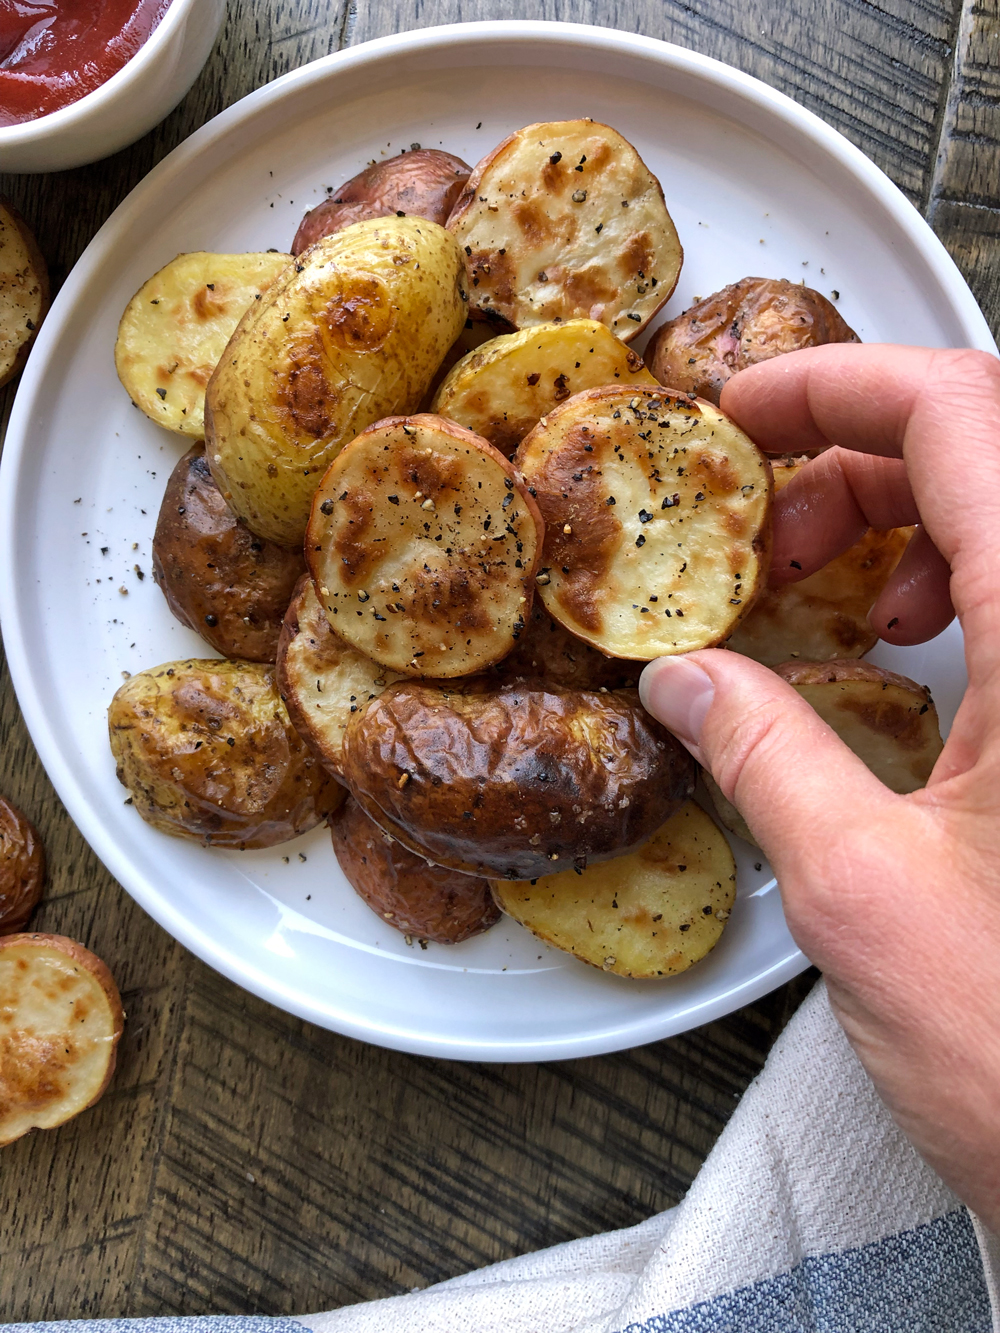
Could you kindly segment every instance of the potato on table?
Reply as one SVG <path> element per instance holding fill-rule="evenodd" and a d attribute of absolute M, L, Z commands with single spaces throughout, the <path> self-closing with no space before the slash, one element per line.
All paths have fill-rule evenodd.
<path fill-rule="evenodd" d="M 294 729 L 275 685 L 273 667 L 247 662 L 188 659 L 135 674 L 118 689 L 109 709 L 109 734 L 119 780 L 128 788 L 139 815 L 158 830 L 211 845 L 243 849 L 269 847 L 308 831 L 340 805 L 344 789 L 328 774 Z"/>
<path fill-rule="evenodd" d="M 292 253 L 297 256 L 317 241 L 360 221 L 398 215 L 423 218 L 444 226 L 471 172 L 471 168 L 459 158 L 437 149 L 415 149 L 372 164 L 332 192 L 328 198 L 308 212 L 301 221 L 292 244 Z"/>
<path fill-rule="evenodd" d="M 223 355 L 206 393 L 206 453 L 224 498 L 255 534 L 288 547 L 302 544 L 313 495 L 324 472 L 345 443 L 378 419 L 415 410 L 444 356 L 461 331 L 467 314 L 462 297 L 462 257 L 453 237 L 436 223 L 396 217 L 357 223 L 311 247 L 244 316 Z"/>
<path fill-rule="evenodd" d="M 746 614 L 766 578 L 770 552 L 771 471 L 769 463 L 745 434 L 710 404 L 660 390 L 613 387 L 583 391 L 555 409 L 522 442 L 515 461 L 536 497 L 545 523 L 545 545 L 537 584 L 547 610 L 572 633 L 609 655 L 642 660 L 722 644 Z"/>
<path fill-rule="evenodd" d="M 0 936 L 23 931 L 42 895 L 45 877 L 45 857 L 43 847 L 37 831 L 20 810 L 5 798 L 0 797 Z"/>
<path fill-rule="evenodd" d="M 561 323 L 546 324 L 495 338 L 463 358 L 450 372 L 436 394 L 431 410 L 475 431 L 509 457 L 542 416 L 579 391 L 611 384 L 657 386 L 638 354 L 625 347 L 603 324 L 585 318 Z"/>
<path fill-rule="evenodd" d="M 506 682 L 529 679 L 544 681 L 548 685 L 562 686 L 573 689 L 612 690 L 636 687 L 644 664 L 606 656 L 577 637 L 551 617 L 544 605 L 536 599 L 524 629 L 512 651 L 490 669 L 489 675 L 494 679 Z"/>
<path fill-rule="evenodd" d="M 12 379 L 24 365 L 31 345 L 49 306 L 49 280 L 47 266 L 32 232 L 23 218 L 9 201 L 0 196 L 0 387 Z"/>
<path fill-rule="evenodd" d="M 441 865 L 492 878 L 526 879 L 567 866 L 578 867 L 635 849 L 692 793 L 694 764 L 682 746 L 641 708 L 636 690 L 609 692 L 570 690 L 531 681 L 498 687 L 481 678 L 451 687 L 423 682 L 401 682 L 382 691 L 349 725 L 344 740 L 344 772 L 350 791 L 369 816 L 411 850 Z"/>
<path fill-rule="evenodd" d="M 355 438 L 332 463 L 315 495 L 306 538 L 306 557 L 322 603 L 337 636 L 377 663 L 404 674 L 450 678 L 485 668 L 512 650 L 530 609 L 543 533 L 537 507 L 509 461 L 482 438 L 444 418 L 421 414 L 384 419 Z"/>
<path fill-rule="evenodd" d="M 579 876 L 570 869 L 543 876 L 532 882 L 494 882 L 493 893 L 500 907 L 540 939 L 606 971 L 631 978 L 649 979 L 681 973 L 705 956 L 718 942 L 735 900 L 735 862 L 725 837 L 706 813 L 692 801 L 687 801 L 636 851 L 586 867 Z"/>
<path fill-rule="evenodd" d="M 292 261 L 291 255 L 274 252 L 237 254 L 194 252 L 179 255 L 145 282 L 125 309 L 119 326 L 115 349 L 116 371 L 131 400 L 151 419 L 170 430 L 198 440 L 204 436 L 204 405 L 206 386 L 243 314 Z"/>
<path fill-rule="evenodd" d="M 178 461 L 168 481 L 153 538 L 153 575 L 174 615 L 226 657 L 274 663 L 284 615 L 305 565 L 303 554 L 256 537 L 225 503 L 212 476 L 201 444 L 196 445 Z"/>
<path fill-rule="evenodd" d="M 673 292 L 681 269 L 682 250 L 659 183 L 632 145 L 611 127 L 584 119 L 532 124 L 509 136 L 477 165 L 447 224 L 465 253 L 470 305 L 485 317 L 498 317 L 517 329 L 585 317 L 603 323 L 625 342 L 641 331 Z"/>
<path fill-rule="evenodd" d="M 116 1065 L 116 1048 L 123 1029 L 124 1015 L 116 983 L 104 963 L 81 945 L 61 935 L 17 934 L 0 938 L 0 1147 L 36 1128 L 49 1129 L 59 1126 L 96 1102 L 105 1091 Z"/>
<path fill-rule="evenodd" d="M 350 797 L 330 821 L 335 853 L 340 867 L 356 892 L 378 916 L 404 934 L 443 944 L 457 943 L 488 930 L 499 919 L 500 913 L 493 900 L 488 880 L 436 866 L 407 850 L 371 820 Z"/>
<path fill-rule="evenodd" d="M 787 352 L 828 343 L 861 341 L 827 298 L 812 289 L 786 280 L 747 277 L 705 298 L 654 332 L 646 352 L 646 362 L 655 377 L 664 386 L 698 395 L 717 405 L 725 382 L 740 370 Z"/>

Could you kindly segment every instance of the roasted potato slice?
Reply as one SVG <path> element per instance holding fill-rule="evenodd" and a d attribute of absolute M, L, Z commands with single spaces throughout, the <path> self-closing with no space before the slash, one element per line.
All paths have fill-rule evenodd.
<path fill-rule="evenodd" d="M 44 850 L 37 831 L 20 810 L 5 798 L 0 797 L 0 936 L 23 931 L 42 895 L 45 877 L 45 861 Z"/>
<path fill-rule="evenodd" d="M 770 552 L 771 471 L 767 461 L 748 437 L 712 405 L 659 390 L 614 386 L 584 391 L 553 410 L 522 442 L 515 461 L 535 495 L 546 525 L 542 567 L 537 582 L 548 612 L 577 636 L 610 655 L 643 660 L 720 644 L 733 632 L 765 582 Z"/>
<path fill-rule="evenodd" d="M 342 446 L 371 423 L 394 413 L 414 410 L 467 317 L 462 294 L 462 256 L 451 234 L 430 221 L 395 217 L 357 223 L 311 247 L 243 318 L 226 349 L 206 392 L 206 435 L 208 460 L 224 497 L 256 535 L 289 547 L 302 544 L 315 487 Z"/>
<path fill-rule="evenodd" d="M 494 881 L 493 890 L 498 906 L 539 938 L 605 971 L 636 979 L 649 979 L 681 973 L 703 958 L 718 942 L 735 900 L 735 862 L 726 839 L 708 815 L 692 801 L 687 801 L 636 851 L 586 867 L 580 874 L 568 869 L 527 882 Z"/>
<path fill-rule="evenodd" d="M 304 215 L 293 240 L 292 251 L 296 257 L 314 243 L 357 222 L 389 216 L 408 216 L 426 219 L 444 226 L 471 172 L 471 167 L 455 156 L 436 149 L 415 149 L 372 164 L 331 193 L 330 197 Z"/>
<path fill-rule="evenodd" d="M 8 382 L 23 367 L 32 343 L 49 306 L 49 280 L 47 266 L 32 232 L 23 218 L 9 201 L 0 196 L 0 386 Z"/>
<path fill-rule="evenodd" d="M 489 881 L 434 865 L 406 849 L 370 819 L 353 799 L 349 798 L 330 821 L 334 850 L 340 867 L 356 892 L 378 916 L 404 934 L 443 944 L 457 943 L 490 929 L 501 915 L 492 898 Z"/>
<path fill-rule="evenodd" d="M 174 432 L 200 440 L 204 434 L 204 405 L 206 386 L 243 314 L 292 261 L 292 256 L 276 252 L 236 254 L 193 252 L 179 255 L 146 282 L 128 304 L 120 322 L 114 353 L 118 377 L 134 403 L 151 419 Z"/>
<path fill-rule="evenodd" d="M 486 317 L 497 316 L 519 329 L 582 317 L 600 321 L 626 342 L 638 334 L 671 295 L 681 270 L 682 250 L 659 183 L 632 145 L 611 127 L 585 119 L 528 125 L 507 138 L 476 166 L 448 224 L 465 253 L 470 305 Z"/>
<path fill-rule="evenodd" d="M 672 389 L 686 391 L 718 405 L 724 384 L 733 374 L 752 365 L 787 352 L 828 343 L 861 341 L 827 298 L 810 288 L 781 279 L 747 277 L 705 298 L 654 332 L 646 351 L 646 362 L 658 382 Z"/>
<path fill-rule="evenodd" d="M 531 878 L 560 866 L 584 865 L 635 849 L 692 793 L 694 764 L 681 745 L 640 707 L 636 690 L 603 693 L 569 690 L 528 681 L 498 687 L 481 679 L 452 688 L 420 681 L 391 685 L 358 714 L 347 729 L 343 746 L 345 778 L 352 794 L 375 821 L 416 854 L 466 873 L 513 879 Z"/>
<path fill-rule="evenodd" d="M 385 419 L 360 434 L 334 460 L 315 495 L 306 541 L 306 556 L 324 608 L 337 635 L 379 664 L 404 674 L 450 678 L 483 669 L 504 656 L 515 644 L 530 608 L 543 531 L 538 509 L 508 460 L 479 436 L 442 417 L 418 415 Z"/>
<path fill-rule="evenodd" d="M 274 663 L 284 615 L 305 565 L 303 554 L 257 537 L 238 519 L 221 496 L 199 443 L 179 460 L 168 481 L 153 540 L 153 575 L 174 615 L 226 657 Z"/>
<path fill-rule="evenodd" d="M 473 430 L 509 457 L 542 416 L 579 391 L 611 384 L 657 386 L 657 380 L 645 369 L 642 359 L 623 345 L 604 325 L 592 320 L 572 320 L 565 323 L 546 324 L 496 338 L 466 356 L 451 371 L 435 396 L 431 410 Z"/>
<path fill-rule="evenodd" d="M 514 650 L 489 670 L 490 677 L 504 682 L 531 679 L 572 689 L 613 690 L 636 687 L 644 664 L 608 657 L 576 637 L 550 616 L 545 606 L 536 600 Z"/>
<path fill-rule="evenodd" d="M 387 686 L 404 677 L 378 665 L 335 635 L 309 575 L 301 580 L 287 611 L 278 648 L 276 680 L 292 724 L 329 771 L 339 778 L 343 778 L 343 737 L 351 718 Z"/>
<path fill-rule="evenodd" d="M 295 731 L 275 685 L 273 668 L 260 663 L 185 659 L 135 674 L 118 689 L 109 709 L 109 733 L 119 779 L 129 790 L 138 813 L 159 831 L 217 846 L 245 849 L 273 846 L 309 830 L 337 808 L 343 798 L 343 788 L 329 775 Z"/>
<path fill-rule="evenodd" d="M 96 1102 L 105 1091 L 115 1068 L 116 1048 L 124 1026 L 124 1014 L 116 983 L 104 963 L 81 945 L 61 935 L 17 934 L 0 938 L 0 1147 L 10 1143 L 35 1128 L 56 1128 Z"/>

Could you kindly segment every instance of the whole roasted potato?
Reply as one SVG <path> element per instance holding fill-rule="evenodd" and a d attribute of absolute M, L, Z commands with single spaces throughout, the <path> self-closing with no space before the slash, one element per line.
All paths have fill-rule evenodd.
<path fill-rule="evenodd" d="M 632 850 L 648 838 L 693 791 L 694 763 L 680 744 L 642 709 L 635 690 L 606 693 L 550 687 L 536 681 L 496 687 L 480 679 L 453 689 L 422 682 L 396 683 L 370 702 L 348 727 L 344 741 L 344 772 L 349 789 L 368 814 L 408 848 L 440 865 L 494 878 L 529 879 L 566 866 L 578 867 Z"/>
<path fill-rule="evenodd" d="M 274 662 L 283 618 L 305 564 L 301 552 L 282 547 L 255 536 L 227 505 L 212 476 L 200 443 L 180 459 L 168 480 L 153 539 L 153 575 L 174 615 L 226 657 L 263 662 Z"/>
<path fill-rule="evenodd" d="M 659 382 L 669 388 L 687 391 L 718 405 L 724 384 L 731 376 L 749 366 L 793 350 L 830 343 L 860 341 L 828 299 L 812 289 L 785 280 L 747 277 L 698 302 L 655 332 L 645 352 L 646 364 Z"/>
<path fill-rule="evenodd" d="M 459 158 L 436 149 L 416 149 L 372 164 L 331 193 L 330 197 L 308 212 L 301 221 L 292 244 L 292 253 L 297 256 L 317 241 L 360 221 L 390 216 L 408 216 L 426 219 L 444 226 L 471 172 L 471 168 Z"/>
<path fill-rule="evenodd" d="M 379 418 L 416 409 L 436 369 L 463 326 L 467 314 L 462 297 L 462 257 L 453 236 L 432 222 L 396 217 L 358 223 L 317 243 L 279 278 L 241 320 L 206 391 L 206 454 L 224 498 L 255 534 L 288 547 L 302 544 L 313 493 L 329 464 L 345 443 Z"/>
<path fill-rule="evenodd" d="M 45 879 L 45 859 L 43 847 L 37 832 L 20 810 L 4 798 L 0 797 L 0 936 L 22 931 L 41 898 Z"/>
<path fill-rule="evenodd" d="M 254 663 L 186 659 L 134 674 L 116 693 L 109 709 L 109 734 L 119 779 L 129 790 L 138 813 L 155 828 L 167 833 L 222 847 L 262 848 L 291 839 L 323 821 L 343 800 L 343 790 L 323 768 L 293 728 L 275 686 L 273 668 Z"/>
<path fill-rule="evenodd" d="M 444 944 L 457 943 L 490 929 L 501 915 L 493 900 L 488 881 L 433 865 L 406 849 L 370 819 L 353 799 L 349 798 L 330 821 L 334 850 L 340 867 L 356 892 L 379 917 L 407 935 Z"/>

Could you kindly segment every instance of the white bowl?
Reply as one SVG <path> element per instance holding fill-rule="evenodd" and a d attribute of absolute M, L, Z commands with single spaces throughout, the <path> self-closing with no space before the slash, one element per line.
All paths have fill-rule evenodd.
<path fill-rule="evenodd" d="M 225 15 L 225 0 L 173 0 L 160 23 L 134 57 L 102 85 L 72 104 L 31 121 L 0 128 L 0 170 L 13 173 L 40 173 L 67 169 L 97 161 L 138 140 L 172 111 L 192 85 L 208 58 Z"/>

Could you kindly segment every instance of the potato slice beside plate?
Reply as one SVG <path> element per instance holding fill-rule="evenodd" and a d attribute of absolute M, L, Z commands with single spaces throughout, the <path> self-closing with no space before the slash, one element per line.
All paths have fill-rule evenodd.
<path fill-rule="evenodd" d="M 694 801 L 687 801 L 640 848 L 626 855 L 588 866 L 578 874 L 572 868 L 528 882 L 494 881 L 492 890 L 500 908 L 545 942 L 603 970 L 636 979 L 649 979 L 681 973 L 705 956 L 718 942 L 735 901 L 736 865 L 725 835 Z"/>
<path fill-rule="evenodd" d="M 24 219 L 11 203 L 0 196 L 0 386 L 8 382 L 23 366 L 38 329 L 48 309 L 50 290 L 47 266 L 33 234 Z"/>

